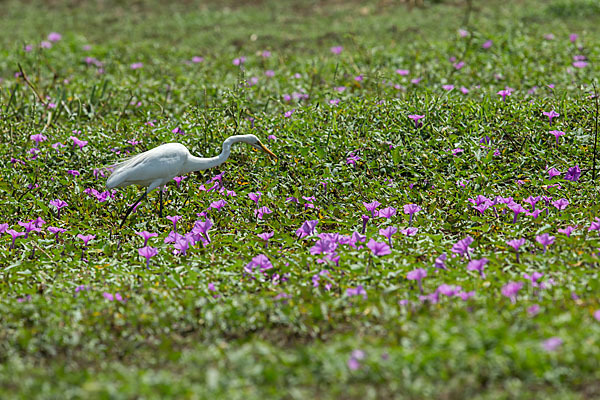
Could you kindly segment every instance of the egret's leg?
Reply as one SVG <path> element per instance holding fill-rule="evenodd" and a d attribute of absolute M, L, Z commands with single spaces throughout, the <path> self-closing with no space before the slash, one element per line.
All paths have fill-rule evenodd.
<path fill-rule="evenodd" d="M 145 190 L 141 197 L 129 208 L 124 217 L 120 225 L 120 228 L 123 228 L 122 227 L 125 222 L 125 221 L 129 215 L 133 210 L 147 195 L 147 190 Z"/>
<path fill-rule="evenodd" d="M 163 191 L 164 187 L 160 187 L 162 188 L 159 188 L 160 207 L 159 208 L 159 217 L 162 218 L 163 204 Z"/>

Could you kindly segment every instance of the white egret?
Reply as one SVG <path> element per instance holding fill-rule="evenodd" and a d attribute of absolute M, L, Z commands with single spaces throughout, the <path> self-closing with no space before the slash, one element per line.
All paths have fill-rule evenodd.
<path fill-rule="evenodd" d="M 188 149 L 180 143 L 168 143 L 129 158 L 110 167 L 114 170 L 105 183 L 108 189 L 137 185 L 146 188 L 141 197 L 129 208 L 120 225 L 122 227 L 129 214 L 150 192 L 160 187 L 160 204 L 159 215 L 162 219 L 163 202 L 162 197 L 162 190 L 167 183 L 177 176 L 184 175 L 191 172 L 203 170 L 218 166 L 228 159 L 232 145 L 239 142 L 243 142 L 274 157 L 276 157 L 254 134 L 232 136 L 223 141 L 222 151 L 218 156 L 207 158 L 202 158 L 191 155 Z"/>

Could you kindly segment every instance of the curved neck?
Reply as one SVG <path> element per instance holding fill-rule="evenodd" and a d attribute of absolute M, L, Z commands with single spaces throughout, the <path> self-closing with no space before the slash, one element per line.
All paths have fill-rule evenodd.
<path fill-rule="evenodd" d="M 196 157 L 190 154 L 187 159 L 186 163 L 184 167 L 185 173 L 213 168 L 222 164 L 229 158 L 232 144 L 245 141 L 246 135 L 238 135 L 236 136 L 232 136 L 226 139 L 223 143 L 221 152 L 218 156 L 207 158 Z"/>

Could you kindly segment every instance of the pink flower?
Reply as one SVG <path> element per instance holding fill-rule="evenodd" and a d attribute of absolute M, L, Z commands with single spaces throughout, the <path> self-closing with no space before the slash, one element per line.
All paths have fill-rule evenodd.
<path fill-rule="evenodd" d="M 417 280 L 418 282 L 419 288 L 421 292 L 423 292 L 421 280 L 425 277 L 427 276 L 427 271 L 421 268 L 419 268 L 409 272 L 405 277 L 409 280 Z"/>
<path fill-rule="evenodd" d="M 343 47 L 341 46 L 333 46 L 335 47 L 331 47 L 330 50 L 333 54 L 339 55 L 343 50 Z"/>
<path fill-rule="evenodd" d="M 542 342 L 542 346 L 545 351 L 550 352 L 556 350 L 563 344 L 563 340 L 561 338 L 557 337 L 552 337 Z"/>
<path fill-rule="evenodd" d="M 56 42 L 61 40 L 62 36 L 60 33 L 52 32 L 48 35 L 47 39 L 51 42 Z"/>
<path fill-rule="evenodd" d="M 516 298 L 518 293 L 523 286 L 523 282 L 510 282 L 503 286 L 501 290 L 502 294 L 510 299 L 512 303 L 516 303 Z"/>
<path fill-rule="evenodd" d="M 369 239 L 371 240 L 367 243 L 367 247 L 371 250 L 373 255 L 377 256 L 381 256 L 391 254 L 391 249 L 389 245 L 383 242 L 377 242 L 373 239 Z"/>
<path fill-rule="evenodd" d="M 545 111 L 541 113 L 546 116 L 547 116 L 549 120 L 549 124 L 552 125 L 553 118 L 561 116 L 560 115 L 560 114 L 553 110 L 549 111 Z"/>
<path fill-rule="evenodd" d="M 418 121 L 426 116 L 425 115 L 421 115 L 413 114 L 412 115 L 408 115 L 408 118 L 413 120 L 415 125 L 415 128 L 418 128 L 423 125 L 422 124 L 422 123 Z"/>
<path fill-rule="evenodd" d="M 481 278 L 485 279 L 484 267 L 488 262 L 489 261 L 486 257 L 481 259 L 475 260 L 471 260 L 467 266 L 467 270 L 472 271 L 478 271 L 480 274 Z"/>

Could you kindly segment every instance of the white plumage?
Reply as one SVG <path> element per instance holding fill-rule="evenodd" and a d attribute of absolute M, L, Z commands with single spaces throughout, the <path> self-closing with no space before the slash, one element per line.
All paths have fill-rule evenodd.
<path fill-rule="evenodd" d="M 121 226 L 135 206 L 149 193 L 159 187 L 163 187 L 176 176 L 184 175 L 190 172 L 208 169 L 219 165 L 226 161 L 230 154 L 231 147 L 234 143 L 243 142 L 276 157 L 268 148 L 264 146 L 256 136 L 251 135 L 238 135 L 230 137 L 224 141 L 222 151 L 219 156 L 208 158 L 200 158 L 192 155 L 184 145 L 177 143 L 168 143 L 129 158 L 112 166 L 113 171 L 107 180 L 106 185 L 108 189 L 133 185 L 146 187 L 144 194 L 130 208 L 123 219 Z M 160 214 L 162 218 L 162 191 L 160 191 Z"/>

